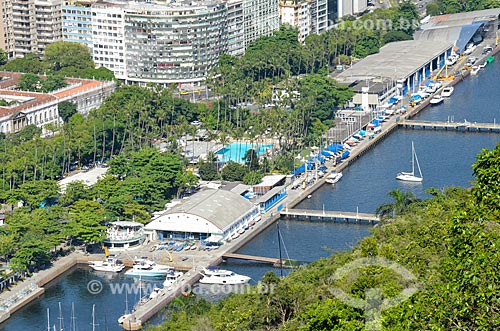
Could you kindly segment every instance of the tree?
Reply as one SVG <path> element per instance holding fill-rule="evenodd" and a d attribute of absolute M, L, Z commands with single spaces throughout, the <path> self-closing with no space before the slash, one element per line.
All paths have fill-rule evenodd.
<path fill-rule="evenodd" d="M 222 170 L 222 179 L 228 181 L 242 181 L 244 177 L 247 172 L 246 167 L 233 161 L 229 161 L 224 167 Z"/>
<path fill-rule="evenodd" d="M 432 16 L 436 16 L 441 14 L 442 10 L 440 4 L 437 2 L 430 2 L 426 4 L 426 14 Z"/>
<path fill-rule="evenodd" d="M 31 91 L 36 92 L 41 90 L 42 88 L 42 82 L 43 80 L 37 75 L 32 73 L 29 73 L 22 75 L 19 80 L 18 85 L 19 90 L 26 91 Z"/>
<path fill-rule="evenodd" d="M 55 72 L 61 71 L 64 76 L 73 76 L 70 74 L 74 74 L 79 70 L 90 68 L 94 68 L 94 64 L 89 49 L 85 44 L 62 41 L 58 41 L 46 46 L 44 53 L 44 61 L 47 65 L 49 69 Z"/>
<path fill-rule="evenodd" d="M 79 200 L 70 207 L 68 217 L 70 221 L 66 230 L 68 235 L 75 237 L 77 239 L 81 240 L 86 244 L 98 243 L 105 239 L 106 235 L 105 231 L 107 227 L 102 225 L 104 221 L 103 216 L 104 210 L 99 202 L 88 200 Z"/>
<path fill-rule="evenodd" d="M 403 192 L 398 189 L 393 189 L 387 195 L 394 199 L 394 202 L 390 203 L 386 203 L 376 208 L 376 214 L 382 218 L 387 217 L 393 217 L 396 215 L 400 215 L 408 211 L 409 207 L 414 203 L 420 201 L 412 192 Z"/>
<path fill-rule="evenodd" d="M 402 31 L 411 36 L 413 35 L 414 31 L 418 28 L 420 19 L 419 20 L 420 15 L 417 6 L 413 2 L 405 0 L 398 6 L 393 18 L 393 27 L 394 29 Z"/>
<path fill-rule="evenodd" d="M 247 166 L 248 171 L 254 171 L 259 169 L 259 158 L 256 151 L 254 149 L 250 149 L 248 150 L 247 150 L 243 158 L 246 168 Z"/>
<path fill-rule="evenodd" d="M 47 69 L 44 63 L 39 59 L 38 55 L 32 54 L 26 54 L 24 58 L 20 58 L 14 59 L 8 62 L 2 66 L 2 70 L 14 72 L 30 73 L 39 74 L 45 72 Z"/>
<path fill-rule="evenodd" d="M 42 81 L 42 91 L 46 93 L 54 91 L 62 88 L 68 85 L 64 80 L 64 76 L 58 75 L 50 74 L 52 75 L 48 75 L 46 79 Z"/>
<path fill-rule="evenodd" d="M 403 31 L 394 30 L 390 30 L 392 31 L 389 31 L 384 35 L 383 40 L 384 44 L 385 44 L 398 41 L 411 40 L 412 36 Z"/>
<path fill-rule="evenodd" d="M 77 113 L 77 106 L 75 103 L 68 101 L 63 101 L 58 104 L 58 109 L 59 115 L 63 120 L 66 124 L 71 117 L 71 116 Z"/>
<path fill-rule="evenodd" d="M 254 185 L 260 183 L 261 179 L 262 181 L 263 176 L 261 173 L 254 171 L 253 171 L 246 173 L 243 179 L 244 184 L 249 185 Z"/>
<path fill-rule="evenodd" d="M 201 162 L 199 165 L 199 169 L 198 171 L 200 176 L 202 180 L 209 181 L 215 180 L 219 178 L 219 175 L 216 168 L 214 164 L 206 162 Z"/>
<path fill-rule="evenodd" d="M 96 69 L 94 68 L 86 68 L 79 71 L 78 70 L 77 76 L 83 78 L 107 81 L 115 80 L 116 79 L 114 73 L 114 72 L 107 68 L 104 67 L 100 67 Z"/>
<path fill-rule="evenodd" d="M 0 65 L 5 65 L 3 64 L 7 63 L 8 57 L 6 52 L 2 49 L 0 49 Z"/>

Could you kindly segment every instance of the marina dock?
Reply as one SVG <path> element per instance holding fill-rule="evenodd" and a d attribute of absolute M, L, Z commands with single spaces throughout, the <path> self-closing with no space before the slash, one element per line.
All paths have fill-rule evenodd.
<path fill-rule="evenodd" d="M 463 121 L 465 122 L 441 121 L 432 121 L 410 120 L 403 120 L 398 122 L 398 126 L 410 129 L 420 129 L 443 130 L 451 130 L 467 132 L 479 132 L 500 133 L 500 125 L 493 123 L 482 123 Z"/>
<path fill-rule="evenodd" d="M 352 212 L 337 211 L 319 210 L 293 209 L 287 209 L 280 212 L 281 215 L 289 218 L 291 217 L 301 219 L 299 218 L 311 220 L 315 219 L 320 221 L 327 220 L 331 220 L 337 222 L 368 222 L 372 224 L 379 222 L 379 217 L 375 214 Z"/>

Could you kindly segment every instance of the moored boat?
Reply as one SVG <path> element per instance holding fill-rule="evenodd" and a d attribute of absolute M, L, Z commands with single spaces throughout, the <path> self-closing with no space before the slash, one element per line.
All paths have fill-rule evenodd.
<path fill-rule="evenodd" d="M 441 91 L 441 96 L 444 97 L 449 97 L 453 94 L 454 90 L 454 87 L 452 86 L 447 87 L 443 88 L 442 93 Z"/>
<path fill-rule="evenodd" d="M 89 265 L 92 269 L 96 271 L 113 272 L 118 272 L 122 271 L 125 267 L 125 266 L 122 261 L 113 256 L 109 256 L 104 259 L 105 260 L 99 261 L 91 261 L 90 260 Z"/>
<path fill-rule="evenodd" d="M 250 277 L 244 275 L 240 275 L 228 270 L 225 270 L 212 267 L 203 269 L 200 273 L 203 277 L 200 279 L 200 283 L 205 284 L 231 285 L 241 284 L 245 284 L 249 282 Z"/>
<path fill-rule="evenodd" d="M 326 183 L 333 184 L 337 183 L 342 177 L 343 176 L 342 172 L 335 172 L 329 175 L 328 175 L 325 181 Z"/>
<path fill-rule="evenodd" d="M 439 104 L 444 101 L 444 100 L 443 96 L 439 95 L 435 95 L 430 101 L 431 106 L 432 105 L 436 105 Z"/>
<path fill-rule="evenodd" d="M 157 264 L 153 261 L 149 260 L 148 258 L 142 257 L 143 258 L 138 258 L 134 260 L 133 268 L 125 272 L 125 275 L 130 276 L 156 277 L 164 276 L 172 270 L 174 269 L 170 266 Z"/>

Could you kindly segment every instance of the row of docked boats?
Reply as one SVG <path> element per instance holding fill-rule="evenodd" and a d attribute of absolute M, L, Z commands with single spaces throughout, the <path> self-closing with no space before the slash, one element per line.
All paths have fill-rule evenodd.
<path fill-rule="evenodd" d="M 444 100 L 452 95 L 454 91 L 454 87 L 450 86 L 443 88 L 440 94 L 437 94 L 433 96 L 429 102 L 432 105 L 436 105 L 442 103 Z"/>

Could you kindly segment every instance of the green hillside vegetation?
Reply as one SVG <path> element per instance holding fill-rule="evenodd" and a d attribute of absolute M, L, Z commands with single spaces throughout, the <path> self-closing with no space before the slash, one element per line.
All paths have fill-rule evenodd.
<path fill-rule="evenodd" d="M 434 0 L 426 5 L 426 10 L 427 14 L 433 16 L 443 14 L 451 14 L 470 11 L 482 10 L 487 9 L 496 8 L 500 7 L 500 0 L 469 0 L 465 1 L 455 0 Z"/>
<path fill-rule="evenodd" d="M 263 283 L 274 286 L 274 292 L 267 294 L 250 293 L 232 295 L 218 303 L 208 305 L 198 298 L 184 298 L 182 305 L 175 303 L 166 312 L 167 322 L 160 326 L 150 327 L 148 331 L 187 330 L 218 330 L 222 331 L 241 330 L 365 330 L 365 316 L 364 309 L 354 308 L 341 302 L 334 294 L 334 289 L 339 289 L 356 298 L 364 299 L 367 288 L 380 288 L 383 299 L 394 297 L 407 287 L 418 286 L 418 290 L 408 300 L 383 312 L 379 320 L 384 330 L 494 330 L 500 327 L 499 313 L 500 275 L 497 270 L 500 263 L 499 189 L 500 173 L 500 143 L 493 151 L 483 150 L 473 166 L 476 181 L 471 190 L 456 188 L 447 188 L 442 191 L 431 189 L 432 198 L 407 204 L 404 208 L 393 206 L 399 212 L 393 216 L 386 216 L 381 224 L 373 229 L 373 234 L 363 240 L 350 252 L 334 254 L 330 257 L 316 261 L 293 272 L 287 277 L 280 279 L 270 272 L 262 279 Z M 365 257 L 382 257 L 393 261 L 406 268 L 417 278 L 417 282 L 405 280 L 391 269 L 375 266 L 359 268 L 336 281 L 332 277 L 338 269 L 353 261 Z M 392 193 L 393 198 L 404 195 Z M 396 200 L 392 204 L 402 203 Z"/>

